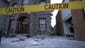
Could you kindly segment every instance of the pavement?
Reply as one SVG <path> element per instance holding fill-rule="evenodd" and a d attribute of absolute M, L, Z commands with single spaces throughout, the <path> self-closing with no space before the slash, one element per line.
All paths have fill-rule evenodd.
<path fill-rule="evenodd" d="M 68 38 L 54 36 L 53 37 L 49 37 L 39 38 L 34 37 L 28 38 L 23 37 L 25 38 L 16 38 L 18 37 L 10 38 L 4 38 L 3 36 L 1 43 L 0 48 L 85 48 L 85 41 L 72 40 L 66 39 Z"/>

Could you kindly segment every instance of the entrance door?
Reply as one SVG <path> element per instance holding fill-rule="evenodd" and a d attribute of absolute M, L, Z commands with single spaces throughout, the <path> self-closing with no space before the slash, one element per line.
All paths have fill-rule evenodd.
<path fill-rule="evenodd" d="M 29 19 L 28 21 L 27 17 L 23 17 L 25 16 L 19 18 L 19 23 L 18 27 L 19 25 L 18 32 L 17 34 L 28 34 L 29 30 Z"/>

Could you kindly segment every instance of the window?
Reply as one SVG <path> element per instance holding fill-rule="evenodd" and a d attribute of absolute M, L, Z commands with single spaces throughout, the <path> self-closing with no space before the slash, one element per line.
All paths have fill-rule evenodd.
<path fill-rule="evenodd" d="M 85 7 L 83 10 L 84 15 L 85 17 Z M 81 0 L 84 1 L 85 3 L 85 0 Z"/>
<path fill-rule="evenodd" d="M 23 5 L 28 5 L 28 3 L 29 1 L 27 0 L 23 0 Z"/>
<path fill-rule="evenodd" d="M 28 19 L 24 19 L 25 20 L 21 23 L 23 24 L 28 24 L 29 19 L 28 21 Z"/>
<path fill-rule="evenodd" d="M 84 15 L 85 13 L 85 7 L 84 9 Z"/>
<path fill-rule="evenodd" d="M 39 21 L 39 27 L 41 32 L 46 30 L 46 18 L 40 18 Z"/>
<path fill-rule="evenodd" d="M 15 20 L 14 19 L 10 19 L 9 21 L 9 25 L 8 30 L 10 33 L 13 33 L 15 26 Z"/>
<path fill-rule="evenodd" d="M 6 3 L 9 4 L 10 2 L 10 0 L 2 0 Z"/>
<path fill-rule="evenodd" d="M 12 6 L 15 7 L 17 6 L 17 3 L 13 3 Z"/>
<path fill-rule="evenodd" d="M 12 0 L 7 0 L 9 2 Z"/>
<path fill-rule="evenodd" d="M 40 4 L 46 4 L 46 0 L 40 0 Z"/>
<path fill-rule="evenodd" d="M 82 11 L 85 17 L 85 7 Z"/>
<path fill-rule="evenodd" d="M 15 26 L 15 21 L 13 20 L 11 20 L 11 28 L 14 28 Z"/>

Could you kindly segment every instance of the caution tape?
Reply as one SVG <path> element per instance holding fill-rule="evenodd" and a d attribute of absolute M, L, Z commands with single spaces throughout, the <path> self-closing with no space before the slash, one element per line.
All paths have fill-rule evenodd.
<path fill-rule="evenodd" d="M 24 6 L 12 7 L 4 8 L 0 8 L 0 14 L 9 14 L 22 13 L 29 12 L 33 12 L 46 11 L 56 10 L 60 10 L 73 9 L 80 9 L 85 8 L 85 2 L 79 1 L 81 2 L 75 2 L 63 3 L 59 4 L 61 3 L 55 4 L 49 4 L 35 5 Z"/>

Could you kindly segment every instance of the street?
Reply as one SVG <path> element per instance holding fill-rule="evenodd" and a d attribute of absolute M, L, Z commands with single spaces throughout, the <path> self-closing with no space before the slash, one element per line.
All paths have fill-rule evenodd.
<path fill-rule="evenodd" d="M 13 38 L 4 38 L 3 36 L 1 43 L 1 48 L 85 48 L 85 41 L 84 41 L 70 40 L 64 37 L 59 37 L 55 36 L 51 37 L 48 36 L 44 38 L 35 38 L 37 37 L 25 38 L 26 37 L 20 38 L 15 37 Z"/>

